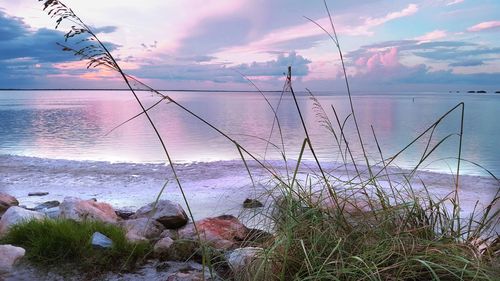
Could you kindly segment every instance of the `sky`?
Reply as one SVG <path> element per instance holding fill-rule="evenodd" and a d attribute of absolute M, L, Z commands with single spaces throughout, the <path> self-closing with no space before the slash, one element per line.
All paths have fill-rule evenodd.
<path fill-rule="evenodd" d="M 339 53 L 333 41 L 322 28 L 331 33 L 332 29 L 322 0 L 153 0 L 143 1 L 121 0 L 68 0 L 64 2 L 91 28 L 110 50 L 124 71 L 155 88 L 166 89 L 197 89 L 254 90 L 254 85 L 263 90 L 280 90 L 284 82 L 284 74 L 291 65 L 294 89 L 317 91 L 345 91 L 345 85 Z M 500 0 L 391 0 L 327 0 L 337 33 L 351 87 L 355 91 L 391 92 L 412 91 L 500 90 Z M 64 43 L 65 24 L 55 30 L 55 20 L 43 12 L 43 3 L 35 0 L 0 0 L 0 88 L 124 88 L 125 84 L 116 73 L 104 68 L 87 69 L 85 63 L 69 52 L 63 52 L 57 42 Z"/>

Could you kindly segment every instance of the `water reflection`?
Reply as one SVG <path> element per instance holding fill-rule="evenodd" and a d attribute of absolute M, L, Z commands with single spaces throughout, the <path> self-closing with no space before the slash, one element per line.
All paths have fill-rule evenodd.
<path fill-rule="evenodd" d="M 165 158 L 157 139 L 144 117 L 137 118 L 106 136 L 109 130 L 140 111 L 139 107 L 127 92 L 1 92 L 0 97 L 0 153 L 67 159 L 148 162 L 163 162 Z M 363 139 L 372 161 L 381 161 L 371 129 L 372 125 L 385 157 L 394 155 L 451 107 L 464 99 L 466 106 L 466 113 L 463 158 L 480 163 L 498 175 L 500 171 L 497 143 L 500 139 L 500 123 L 494 121 L 497 117 L 496 109 L 500 107 L 500 98 L 492 96 L 406 95 L 396 95 L 354 96 L 355 108 Z M 264 155 L 267 143 L 260 138 L 268 139 L 274 116 L 261 94 L 225 93 L 171 93 L 174 98 L 234 138 L 251 151 L 259 155 Z M 163 104 L 150 112 L 176 161 L 204 161 L 238 159 L 239 155 L 233 144 L 188 114 L 172 104 Z M 428 169 L 449 172 L 454 166 L 456 161 L 460 123 L 460 113 L 456 112 L 441 122 L 429 144 L 424 138 L 402 154 L 395 164 L 408 168 L 418 162 L 424 151 L 432 148 L 444 137 L 451 135 L 422 165 Z M 318 111 L 309 97 L 301 96 L 298 100 L 313 143 L 321 159 L 339 161 L 341 157 L 333 135 L 319 123 Z M 287 154 L 290 158 L 296 158 L 305 135 L 292 99 L 285 97 L 277 111 Z M 344 133 L 357 159 L 362 160 L 361 150 L 346 97 L 322 95 L 317 97 L 339 135 L 339 129 L 331 106 L 335 107 L 341 123 L 346 119 Z M 467 174 L 484 174 L 476 166 L 464 165 Z M 281 148 L 281 139 L 276 125 L 271 141 Z M 141 97 L 148 106 L 158 100 L 149 94 L 142 93 Z M 275 149 L 268 149 L 267 158 L 281 158 L 281 153 Z M 275 106 L 279 103 L 279 94 L 268 94 L 269 102 Z"/>

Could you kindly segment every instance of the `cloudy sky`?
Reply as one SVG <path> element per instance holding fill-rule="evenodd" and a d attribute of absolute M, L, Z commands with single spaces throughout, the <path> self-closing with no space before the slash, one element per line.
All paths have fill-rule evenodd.
<path fill-rule="evenodd" d="M 121 0 L 67 0 L 63 1 L 105 41 L 125 71 L 158 88 L 179 89 L 253 89 L 243 75 L 249 78 L 262 89 L 271 90 L 280 89 L 287 66 L 292 65 L 295 89 L 328 90 L 343 91 L 343 84 L 339 56 L 334 45 L 325 32 L 304 17 L 312 19 L 329 31 L 331 30 L 323 2 L 318 0 L 156 0 L 141 1 Z M 352 87 L 360 91 L 393 91 L 500 90 L 500 0 L 390 0 L 328 0 L 338 33 Z M 55 31 L 55 22 L 42 11 L 43 4 L 35 0 L 0 0 L 0 88 L 92 88 L 125 87 L 117 75 L 105 69 L 86 69 L 85 64 L 68 52 L 62 52 L 56 43 L 64 41 L 64 27 Z"/>

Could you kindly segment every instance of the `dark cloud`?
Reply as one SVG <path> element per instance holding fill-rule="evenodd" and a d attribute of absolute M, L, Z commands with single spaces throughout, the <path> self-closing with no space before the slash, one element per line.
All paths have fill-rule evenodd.
<path fill-rule="evenodd" d="M 312 62 L 300 55 L 298 55 L 294 52 L 292 52 L 287 55 L 280 54 L 276 60 L 269 61 L 265 62 L 254 62 L 250 64 L 242 64 L 238 66 L 234 67 L 234 69 L 248 76 L 282 76 L 284 71 L 285 73 L 288 67 L 288 66 L 292 66 L 294 70 L 294 76 L 304 76 L 308 74 L 309 70 L 307 65 Z"/>
<path fill-rule="evenodd" d="M 101 27 L 93 27 L 91 28 L 93 32 L 97 34 L 100 33 L 111 33 L 115 32 L 118 28 L 115 26 L 105 26 Z"/>
<path fill-rule="evenodd" d="M 9 40 L 0 39 L 0 61 L 5 60 L 10 60 L 20 58 L 29 58 L 34 61 L 39 62 L 49 62 L 56 63 L 76 60 L 80 57 L 76 57 L 66 52 L 61 51 L 62 48 L 55 43 L 60 42 L 64 42 L 64 33 L 59 31 L 42 28 L 33 32 L 25 34 Z M 109 50 L 113 50 L 119 47 L 118 45 L 107 42 L 103 42 Z M 65 44 L 71 45 L 69 42 Z"/>
<path fill-rule="evenodd" d="M 131 70 L 130 73 L 141 78 L 154 79 L 159 79 L 167 81 L 209 81 L 220 82 L 243 81 L 242 79 L 237 77 L 235 72 L 227 68 L 221 64 L 202 64 L 164 64 L 148 65 L 135 70 Z"/>
<path fill-rule="evenodd" d="M 404 48 L 407 46 L 415 46 L 418 42 L 418 40 L 394 40 L 390 41 L 386 41 L 368 45 L 361 46 L 359 50 L 364 50 L 374 48 L 380 48 L 397 47 Z"/>
<path fill-rule="evenodd" d="M 64 34 L 59 31 L 51 30 L 42 28 L 32 33 L 25 33 L 21 36 L 6 40 L 2 38 L 0 40 L 0 60 L 10 60 L 20 58 L 30 58 L 39 62 L 60 62 L 72 60 L 75 58 L 60 51 L 61 47 L 56 45 L 56 42 L 62 41 Z"/>
<path fill-rule="evenodd" d="M 473 57 L 486 59 L 482 56 L 496 54 L 500 53 L 500 48 L 488 48 L 476 46 L 479 47 L 474 49 L 452 48 L 428 48 L 427 51 L 413 52 L 414 55 L 429 59 L 446 61 L 451 60 L 451 61 L 458 60 L 468 59 Z"/>
<path fill-rule="evenodd" d="M 26 84 L 36 84 L 38 80 L 42 80 L 47 75 L 64 73 L 64 71 L 53 67 L 53 64 L 78 60 L 80 58 L 67 52 L 63 52 L 61 47 L 55 43 L 62 42 L 71 46 L 71 42 L 64 42 L 64 32 L 45 28 L 38 29 L 34 31 L 21 19 L 17 17 L 13 17 L 0 10 L 0 72 L 3 76 L 0 80 L 0 87 L 7 85 L 13 85 L 18 88 L 20 85 L 27 86 L 32 86 Z M 95 28 L 95 32 L 112 32 L 116 28 L 109 26 L 101 28 Z M 105 42 L 106 47 L 111 51 L 120 46 L 111 43 Z M 72 70 L 71 74 L 76 75 L 87 71 L 82 64 L 82 70 Z"/>
<path fill-rule="evenodd" d="M 376 71 L 358 74 L 349 76 L 349 84 L 354 91 L 371 91 L 375 90 L 380 91 L 447 91 L 453 89 L 459 90 L 471 88 L 477 88 L 479 84 L 484 89 L 496 90 L 498 87 L 498 74 L 492 73 L 458 74 L 450 70 L 442 71 L 434 71 L 429 67 L 423 64 L 412 66 L 399 65 L 390 71 L 378 69 Z M 315 90 L 324 89 L 344 89 L 345 85 L 340 77 L 334 80 L 323 81 L 319 80 L 315 81 L 308 81 L 304 86 Z"/>
<path fill-rule="evenodd" d="M 363 46 L 356 50 L 348 53 L 345 56 L 351 64 L 360 59 L 366 59 L 376 53 L 375 49 L 396 48 L 401 56 L 415 56 L 435 61 L 448 62 L 450 67 L 467 66 L 477 66 L 499 59 L 494 56 L 500 53 L 500 48 L 494 47 L 485 47 L 477 44 L 459 41 L 444 41 L 426 42 L 422 43 L 416 40 L 400 40 L 398 41 L 389 41 Z"/>
<path fill-rule="evenodd" d="M 217 57 L 205 55 L 196 55 L 194 56 L 189 56 L 179 57 L 175 59 L 179 61 L 195 62 L 199 63 L 203 62 L 207 62 L 211 61 Z"/>
<path fill-rule="evenodd" d="M 464 74 L 460 74 L 454 73 L 450 70 L 445 71 L 424 71 L 419 73 L 415 73 L 418 75 L 411 75 L 398 79 L 398 82 L 404 83 L 415 84 L 435 84 L 452 86 L 461 85 L 471 85 L 494 86 L 498 86 L 498 74 L 494 73 L 484 73 Z"/>
<path fill-rule="evenodd" d="M 422 43 L 418 40 L 396 40 L 394 41 L 386 41 L 368 45 L 361 46 L 359 49 L 350 52 L 346 54 L 347 58 L 351 57 L 356 58 L 362 55 L 373 52 L 370 50 L 374 49 L 393 48 L 393 47 L 398 48 L 399 51 L 415 51 L 414 54 L 418 54 L 420 50 L 422 54 L 431 52 L 435 50 L 446 51 L 452 52 L 460 49 L 464 47 L 477 47 L 477 45 L 472 43 L 457 41 L 446 41 L 424 42 Z"/>
<path fill-rule="evenodd" d="M 196 63 L 184 64 L 147 65 L 137 70 L 134 70 L 130 73 L 142 78 L 159 79 L 173 81 L 179 80 L 180 81 L 210 81 L 218 83 L 235 82 L 244 82 L 246 81 L 242 75 L 249 76 L 271 76 L 278 77 L 283 76 L 283 73 L 287 71 L 288 66 L 293 66 L 294 76 L 303 76 L 309 73 L 308 65 L 311 61 L 293 52 L 286 55 L 281 54 L 274 60 L 263 62 L 256 62 L 229 67 L 223 64 L 200 64 Z"/>
<path fill-rule="evenodd" d="M 466 61 L 461 61 L 453 63 L 450 63 L 449 66 L 454 67 L 464 67 L 477 66 L 484 65 L 484 64 L 483 60 L 464 60 Z"/>
<path fill-rule="evenodd" d="M 0 40 L 11 40 L 24 35 L 27 31 L 28 26 L 19 18 L 15 17 L 10 17 L 4 12 L 0 8 Z"/>

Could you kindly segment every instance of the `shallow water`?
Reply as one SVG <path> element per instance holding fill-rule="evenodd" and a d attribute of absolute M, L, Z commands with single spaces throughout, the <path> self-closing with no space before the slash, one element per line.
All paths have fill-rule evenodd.
<path fill-rule="evenodd" d="M 0 154 L 79 160 L 97 160 L 140 163 L 165 162 L 165 157 L 157 139 L 145 118 L 141 116 L 107 135 L 112 128 L 141 111 L 129 92 L 96 91 L 0 91 Z M 478 163 L 496 175 L 500 175 L 500 161 L 498 145 L 500 138 L 500 124 L 499 120 L 500 95 L 489 94 L 483 95 L 426 93 L 380 94 L 354 94 L 354 104 L 357 119 L 370 160 L 375 163 L 381 160 L 370 126 L 374 128 L 385 159 L 395 154 L 447 111 L 461 101 L 465 102 L 465 115 L 463 149 L 462 158 Z M 259 93 L 207 93 L 175 92 L 169 94 L 179 102 L 236 139 L 245 147 L 260 158 L 275 159 L 282 158 L 280 152 L 270 144 L 267 149 L 265 140 L 269 137 L 273 122 L 273 113 Z M 210 161 L 240 159 L 234 145 L 194 118 L 172 104 L 163 104 L 151 111 L 153 118 L 166 142 L 173 158 L 177 162 Z M 456 111 L 440 123 L 433 136 L 429 150 L 443 138 L 452 135 L 421 165 L 421 169 L 449 173 L 455 171 L 460 125 L 460 112 Z M 298 99 L 313 144 L 321 160 L 342 161 L 341 151 L 345 151 L 345 143 L 339 150 L 332 133 L 322 127 L 312 100 L 303 94 Z M 279 117 L 287 158 L 296 159 L 305 136 L 293 100 L 286 94 L 277 111 Z M 317 96 L 331 120 L 338 136 L 340 135 L 331 104 L 336 110 L 341 123 L 346 119 L 344 133 L 357 161 L 364 162 L 352 119 L 346 95 L 322 93 Z M 413 168 L 428 145 L 425 140 L 417 143 L 396 159 L 395 164 L 405 168 Z M 477 166 L 462 162 L 461 173 L 475 175 L 487 175 L 485 171 Z M 146 104 L 152 104 L 159 99 L 144 91 L 140 95 Z M 265 93 L 270 102 L 275 108 L 279 101 L 280 93 Z M 281 140 L 276 125 L 271 141 L 282 150 Z M 305 159 L 312 159 L 312 155 L 306 150 Z"/>

